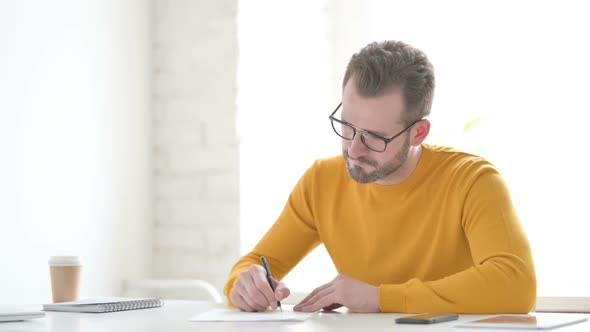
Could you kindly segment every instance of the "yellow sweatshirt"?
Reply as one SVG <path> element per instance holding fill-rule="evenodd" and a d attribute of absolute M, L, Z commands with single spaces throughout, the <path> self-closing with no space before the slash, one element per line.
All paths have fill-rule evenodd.
<path fill-rule="evenodd" d="M 316 161 L 295 186 L 280 217 L 252 251 L 237 262 L 231 272 L 225 288 L 228 300 L 237 277 L 252 264 L 260 264 L 260 256 L 266 256 L 276 279 L 282 279 L 304 256 L 321 243 L 325 245 L 339 273 L 378 287 L 381 312 L 527 313 L 532 309 L 536 300 L 536 278 L 529 243 L 514 209 L 505 183 L 494 166 L 482 158 L 448 148 L 423 144 L 423 153 L 414 173 L 403 184 L 388 186 L 358 183 L 349 178 L 343 156 Z M 309 285 L 311 290 L 320 285 Z"/>

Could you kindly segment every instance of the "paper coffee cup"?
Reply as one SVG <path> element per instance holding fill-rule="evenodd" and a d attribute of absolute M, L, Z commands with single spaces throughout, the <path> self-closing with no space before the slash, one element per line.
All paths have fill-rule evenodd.
<path fill-rule="evenodd" d="M 79 299 L 80 289 L 81 270 L 82 266 L 79 257 L 75 256 L 50 256 L 49 263 L 52 291 L 53 303 L 75 301 Z"/>
<path fill-rule="evenodd" d="M 81 262 L 79 257 L 77 256 L 51 256 L 49 260 L 49 265 L 52 266 L 81 266 Z"/>

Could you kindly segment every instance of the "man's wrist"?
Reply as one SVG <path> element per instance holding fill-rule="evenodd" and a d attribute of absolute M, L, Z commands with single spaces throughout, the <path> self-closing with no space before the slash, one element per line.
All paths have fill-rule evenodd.
<path fill-rule="evenodd" d="M 371 286 L 372 288 L 371 301 L 372 311 L 377 313 L 381 312 L 380 303 L 380 287 L 376 286 Z"/>

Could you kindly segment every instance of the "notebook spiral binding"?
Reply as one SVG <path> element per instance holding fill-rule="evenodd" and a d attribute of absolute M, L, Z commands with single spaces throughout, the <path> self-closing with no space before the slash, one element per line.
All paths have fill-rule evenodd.
<path fill-rule="evenodd" d="M 104 304 L 100 305 L 102 308 L 102 312 L 110 312 L 130 310 L 152 308 L 157 307 L 161 307 L 163 304 L 162 300 L 157 298 L 152 299 L 140 300 L 135 300 Z"/>

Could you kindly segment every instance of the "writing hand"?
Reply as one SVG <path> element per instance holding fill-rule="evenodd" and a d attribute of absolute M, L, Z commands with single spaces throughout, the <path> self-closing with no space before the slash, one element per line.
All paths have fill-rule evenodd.
<path fill-rule="evenodd" d="M 277 301 L 280 301 L 289 296 L 290 291 L 285 284 L 274 279 L 275 285 L 275 291 L 274 294 L 266 277 L 266 272 L 261 265 L 253 264 L 248 270 L 241 272 L 233 287 L 230 297 L 231 300 L 236 307 L 244 311 L 254 312 L 257 311 L 266 311 L 269 306 L 274 310 L 277 308 Z"/>
<path fill-rule="evenodd" d="M 379 288 L 340 274 L 330 282 L 319 287 L 313 290 L 307 297 L 294 307 L 294 311 L 312 312 L 320 310 L 332 310 L 343 305 L 355 312 L 380 312 L 379 301 Z"/>

